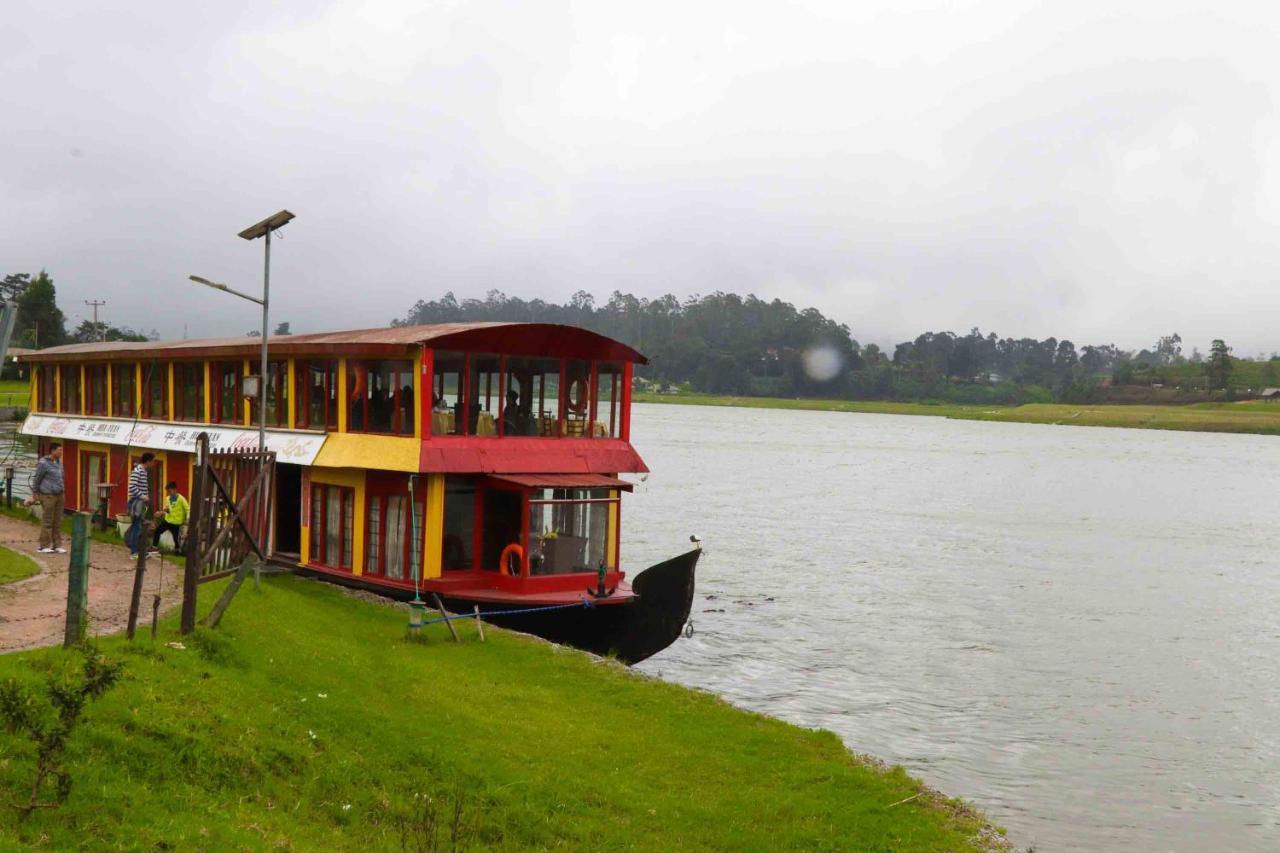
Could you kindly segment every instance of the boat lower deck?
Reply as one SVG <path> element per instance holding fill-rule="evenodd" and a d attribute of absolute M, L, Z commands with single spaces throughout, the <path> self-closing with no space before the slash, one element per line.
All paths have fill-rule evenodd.
<path fill-rule="evenodd" d="M 627 581 L 613 581 L 617 585 L 605 587 L 610 594 L 600 598 L 596 594 L 596 575 L 587 573 L 555 577 L 555 583 L 541 586 L 536 578 L 527 583 L 520 589 L 502 588 L 503 580 L 494 572 L 490 578 L 474 572 L 460 573 L 458 577 L 447 576 L 425 580 L 417 590 L 412 583 L 361 575 L 314 565 L 302 565 L 276 555 L 272 561 L 299 572 L 318 575 L 345 585 L 377 592 L 388 597 L 404 600 L 411 598 L 420 590 L 422 594 L 434 593 L 446 598 L 502 607 L 527 607 L 550 606 L 579 603 L 585 599 L 599 606 L 625 605 L 637 598 Z"/>

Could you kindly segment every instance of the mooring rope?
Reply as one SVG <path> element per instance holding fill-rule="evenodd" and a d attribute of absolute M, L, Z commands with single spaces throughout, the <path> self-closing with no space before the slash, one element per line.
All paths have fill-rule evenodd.
<path fill-rule="evenodd" d="M 576 603 L 510 610 L 456 614 L 424 621 L 423 626 L 442 623 L 454 620 L 479 618 L 484 617 L 499 617 L 573 608 L 593 609 L 594 605 L 588 600 L 584 598 L 580 602 Z"/>

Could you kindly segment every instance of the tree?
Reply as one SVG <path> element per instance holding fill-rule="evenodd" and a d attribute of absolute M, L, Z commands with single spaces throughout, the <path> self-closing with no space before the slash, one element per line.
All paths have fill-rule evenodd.
<path fill-rule="evenodd" d="M 1135 371 L 1135 361 L 1130 358 L 1125 358 L 1114 364 L 1112 371 L 1112 380 L 1115 385 L 1126 385 L 1133 383 Z"/>
<path fill-rule="evenodd" d="M 71 341 L 77 343 L 89 343 L 103 341 L 135 341 L 140 342 L 149 340 L 148 336 L 127 327 L 114 327 L 100 320 L 96 325 L 90 320 L 84 320 L 71 334 Z"/>
<path fill-rule="evenodd" d="M 1226 388 L 1230 379 L 1233 367 L 1232 359 L 1230 355 L 1231 350 L 1222 339 L 1214 339 L 1211 346 L 1210 356 L 1206 364 L 1208 379 L 1211 388 Z"/>
<path fill-rule="evenodd" d="M 290 324 L 288 321 L 282 321 L 277 326 L 272 334 L 276 336 L 284 336 L 291 335 Z"/>
<path fill-rule="evenodd" d="M 1269 385 L 1276 382 L 1277 376 L 1276 362 L 1273 360 L 1268 360 L 1264 362 L 1260 372 L 1262 380 Z"/>
<path fill-rule="evenodd" d="M 1154 355 L 1157 362 L 1162 365 L 1170 365 L 1180 363 L 1184 360 L 1181 355 L 1181 344 L 1182 340 L 1179 334 L 1175 332 L 1171 335 L 1162 337 L 1158 340 Z"/>
<path fill-rule="evenodd" d="M 1071 372 L 1076 366 L 1079 361 L 1074 343 L 1069 340 L 1064 339 L 1059 342 L 1054 358 L 1055 368 L 1060 374 L 1066 374 Z"/>
<path fill-rule="evenodd" d="M 0 283 L 0 298 L 8 300 L 16 300 L 22 293 L 28 285 L 30 278 L 29 274 L 23 273 L 6 275 Z"/>
<path fill-rule="evenodd" d="M 25 286 L 17 298 L 18 312 L 14 335 L 15 343 L 28 344 L 37 348 L 61 345 L 66 340 L 65 317 L 56 304 L 56 291 L 52 279 L 43 270 Z"/>

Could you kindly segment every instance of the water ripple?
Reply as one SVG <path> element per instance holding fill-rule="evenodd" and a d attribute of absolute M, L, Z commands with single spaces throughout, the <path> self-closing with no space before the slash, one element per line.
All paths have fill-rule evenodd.
<path fill-rule="evenodd" d="M 742 707 L 837 732 L 852 748 L 898 762 L 946 792 L 978 803 L 1020 843 L 1046 850 L 1280 850 L 1280 615 L 1279 529 L 1271 517 L 1280 471 L 1280 444 L 1267 437 L 1071 428 L 813 412 L 637 406 L 633 437 L 654 472 L 627 503 L 624 558 L 630 571 L 669 556 L 692 531 L 707 539 L 694 614 L 697 633 L 641 666 L 660 677 L 714 691 Z"/>

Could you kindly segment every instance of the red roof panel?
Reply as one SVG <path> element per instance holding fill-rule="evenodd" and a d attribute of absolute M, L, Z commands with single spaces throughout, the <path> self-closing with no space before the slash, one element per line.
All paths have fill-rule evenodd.
<path fill-rule="evenodd" d="M 435 348 L 520 355 L 591 359 L 647 363 L 645 356 L 623 343 L 580 327 L 543 323 L 456 323 L 352 330 L 268 337 L 269 354 L 277 356 L 337 353 L 366 353 L 372 355 L 410 354 L 423 344 Z M 21 360 L 35 362 L 105 360 L 137 360 L 143 358 L 192 358 L 257 355 L 261 348 L 260 338 L 241 337 L 188 340 L 73 344 L 34 351 L 22 356 Z"/>

